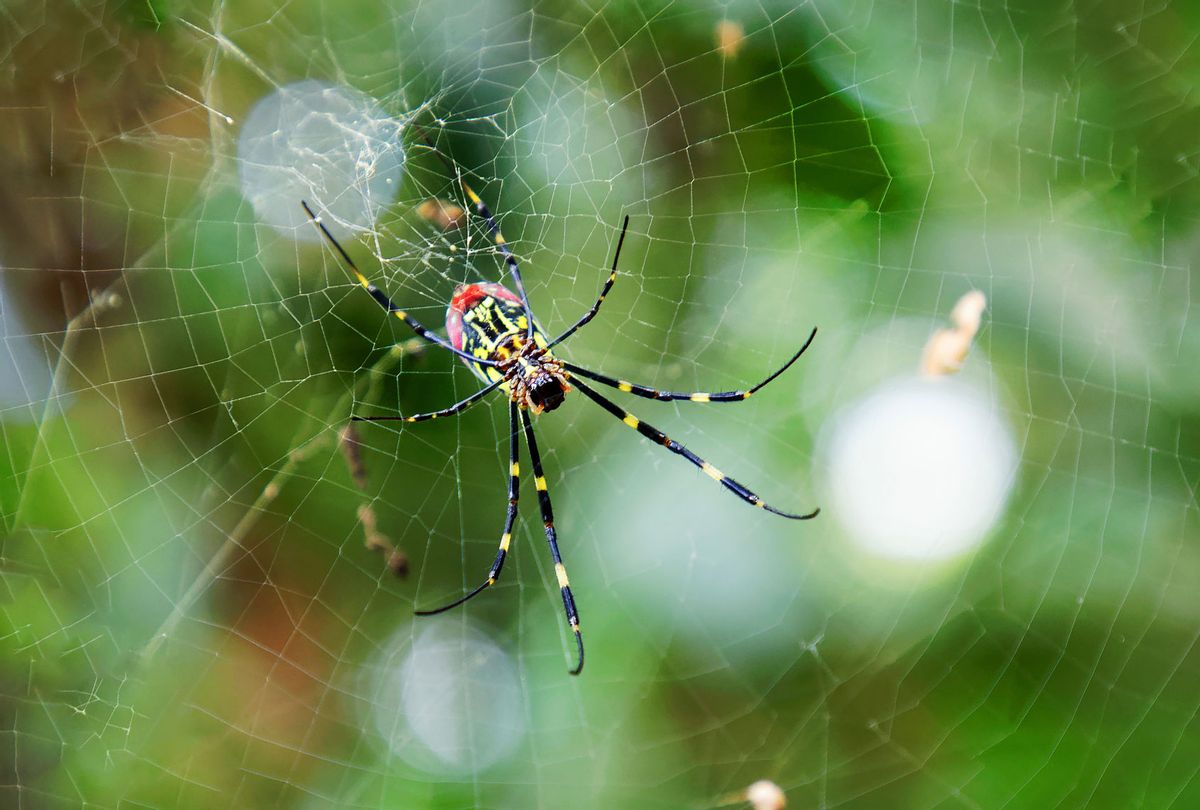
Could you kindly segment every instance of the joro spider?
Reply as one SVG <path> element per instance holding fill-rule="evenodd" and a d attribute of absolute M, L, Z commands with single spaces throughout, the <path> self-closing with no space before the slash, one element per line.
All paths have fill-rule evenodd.
<path fill-rule="evenodd" d="M 625 216 L 609 275 L 592 307 L 556 338 L 549 340 L 533 316 L 518 264 L 488 207 L 464 180 L 453 164 L 429 144 L 459 181 L 463 191 L 484 221 L 513 279 L 516 293 L 496 282 L 459 284 L 453 293 L 445 320 L 447 339 L 431 332 L 365 277 L 348 254 L 305 201 L 301 205 L 360 285 L 387 311 L 403 322 L 422 338 L 457 355 L 486 386 L 446 409 L 406 416 L 352 416 L 352 421 L 413 423 L 460 414 L 498 389 L 509 398 L 510 446 L 510 471 L 507 509 L 497 554 L 483 583 L 461 597 L 439 608 L 415 611 L 418 616 L 433 616 L 463 604 L 498 581 L 507 555 L 518 510 L 520 472 L 519 433 L 523 431 L 532 466 L 541 516 L 567 620 L 577 645 L 577 662 L 570 674 L 579 675 L 584 665 L 584 650 L 578 612 L 559 549 L 550 496 L 530 416 L 558 409 L 572 387 L 642 436 L 687 460 L 744 502 L 790 520 L 814 519 L 819 509 L 801 515 L 779 510 L 678 442 L 584 384 L 580 377 L 644 398 L 662 401 L 742 402 L 782 374 L 807 350 L 818 330 L 814 328 L 798 351 L 781 367 L 749 390 L 718 392 L 669 392 L 617 379 L 559 359 L 551 350 L 594 319 L 616 279 L 619 258 L 630 219 Z"/>

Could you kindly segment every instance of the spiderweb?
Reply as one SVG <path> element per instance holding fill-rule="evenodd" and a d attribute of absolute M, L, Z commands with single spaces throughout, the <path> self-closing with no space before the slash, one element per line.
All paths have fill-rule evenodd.
<path fill-rule="evenodd" d="M 736 802 L 751 781 L 772 779 L 797 807 L 1192 807 L 1200 800 L 1197 376 L 1193 273 L 1197 241 L 1197 10 L 1184 4 L 859 2 L 342 4 L 338 2 L 7 3 L 0 14 L 4 96 L 0 428 L 5 436 L 0 621 L 0 793 L 10 807 L 705 807 Z M 489 238 L 418 127 L 490 203 L 523 267 L 538 320 L 555 334 L 593 304 L 625 214 L 632 218 L 617 284 L 597 319 L 561 350 L 569 360 L 637 382 L 677 390 L 727 390 L 753 384 L 790 357 L 814 324 L 822 331 L 798 365 L 743 405 L 660 403 L 611 396 L 785 509 L 826 508 L 818 520 L 796 524 L 744 506 L 577 395 L 536 423 L 589 654 L 578 680 L 529 480 L 510 560 L 498 585 L 454 613 L 413 619 L 484 579 L 505 509 L 507 409 L 499 397 L 449 421 L 361 426 L 348 446 L 343 432 L 351 413 L 410 413 L 445 407 L 478 387 L 461 363 L 384 316 L 338 263 L 298 206 L 307 198 L 371 279 L 424 324 L 439 328 L 456 282 L 506 279 Z M 918 378 L 923 349 L 970 290 L 987 296 L 981 325 L 958 375 Z"/>

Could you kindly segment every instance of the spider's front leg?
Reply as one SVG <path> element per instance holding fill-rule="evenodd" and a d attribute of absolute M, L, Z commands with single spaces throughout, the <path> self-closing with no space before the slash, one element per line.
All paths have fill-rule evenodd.
<path fill-rule="evenodd" d="M 570 327 L 549 343 L 551 348 L 567 339 L 579 329 L 592 320 L 597 314 L 601 306 L 616 280 L 619 257 L 629 223 L 629 216 L 625 215 L 620 235 L 615 252 L 610 273 L 597 299 L 591 308 Z"/>
<path fill-rule="evenodd" d="M 346 268 L 355 279 L 381 307 L 411 328 L 418 336 L 455 354 L 464 360 L 480 365 L 495 365 L 494 361 L 484 360 L 470 356 L 454 346 L 444 338 L 426 328 L 412 316 L 391 301 L 389 297 L 363 274 L 345 249 L 336 239 L 306 201 L 301 201 L 304 210 L 326 240 L 335 250 Z"/>
<path fill-rule="evenodd" d="M 782 366 L 762 381 L 750 389 L 720 392 L 676 392 L 660 390 L 615 378 L 569 363 L 564 363 L 565 367 L 571 372 L 624 392 L 633 394 L 640 397 L 662 401 L 685 400 L 696 402 L 736 402 L 745 400 L 781 375 L 805 353 L 815 337 L 818 330 L 814 327 L 807 339 L 797 352 Z"/>

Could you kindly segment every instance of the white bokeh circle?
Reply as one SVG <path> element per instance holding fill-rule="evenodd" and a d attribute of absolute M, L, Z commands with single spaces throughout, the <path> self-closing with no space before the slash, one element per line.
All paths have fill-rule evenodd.
<path fill-rule="evenodd" d="M 307 218 L 299 202 L 306 199 L 331 229 L 371 226 L 380 208 L 393 202 L 404 173 L 405 153 L 401 138 L 403 124 L 385 113 L 377 103 L 360 92 L 314 80 L 307 80 L 280 87 L 256 102 L 240 130 L 237 152 L 242 193 L 262 222 L 308 241 L 320 241 L 320 233 L 314 228 L 301 228 Z"/>
<path fill-rule="evenodd" d="M 372 717 L 390 752 L 415 767 L 426 771 L 453 774 L 477 772 L 510 755 L 526 733 L 523 696 L 515 662 L 511 655 L 478 630 L 460 620 L 433 621 L 408 643 L 406 635 L 397 637 L 378 664 L 372 702 Z"/>
<path fill-rule="evenodd" d="M 946 559 L 970 551 L 983 541 L 1000 515 L 1013 482 L 1017 455 L 1012 435 L 995 402 L 959 380 L 904 378 L 887 382 L 846 408 L 829 426 L 823 444 L 830 512 L 857 545 L 875 555 L 904 559 Z"/>

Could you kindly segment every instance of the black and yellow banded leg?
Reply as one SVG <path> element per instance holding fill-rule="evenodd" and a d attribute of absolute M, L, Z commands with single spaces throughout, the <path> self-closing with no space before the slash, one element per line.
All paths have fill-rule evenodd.
<path fill-rule="evenodd" d="M 459 173 L 458 181 L 464 192 L 470 201 L 475 207 L 480 216 L 484 218 L 495 243 L 502 255 L 510 271 L 519 296 L 526 310 L 531 313 L 527 328 L 527 336 L 532 339 L 534 331 L 531 307 L 517 260 L 509 248 L 494 217 L 487 206 Z"/>
<path fill-rule="evenodd" d="M 496 221 L 486 204 L 464 179 L 461 172 L 432 142 L 429 137 L 421 132 L 426 144 L 440 159 L 455 178 L 470 201 L 475 207 L 479 215 L 484 218 L 490 233 L 510 271 L 520 299 L 528 312 L 532 312 L 517 260 L 508 247 Z M 534 331 L 533 321 L 531 316 L 527 330 L 527 336 L 532 339 Z"/>
<path fill-rule="evenodd" d="M 578 614 L 569 583 L 568 576 L 559 551 L 551 503 L 532 424 L 527 411 L 522 409 L 521 414 L 527 444 L 531 460 L 540 509 L 547 540 L 551 553 L 567 619 L 576 641 L 578 653 L 577 665 L 569 672 L 573 675 L 578 675 L 582 670 L 584 662 L 584 650 Z"/>
<path fill-rule="evenodd" d="M 640 385 L 604 375 L 569 363 L 562 364 L 573 373 L 625 392 L 645 398 L 663 401 L 682 400 L 697 402 L 736 402 L 745 400 L 778 377 L 799 359 L 813 341 L 817 332 L 815 327 L 801 348 L 781 367 L 757 385 L 747 390 L 720 392 L 676 392 L 664 391 Z"/>
<path fill-rule="evenodd" d="M 466 602 L 498 581 L 510 546 L 513 527 L 518 510 L 519 486 L 520 475 L 519 466 L 519 436 L 517 408 L 516 403 L 510 403 L 510 470 L 507 512 L 498 551 L 484 582 L 462 597 L 444 606 L 435 609 L 414 611 L 419 616 L 429 616 L 447 611 Z"/>
<path fill-rule="evenodd" d="M 601 292 L 592 307 L 574 324 L 548 344 L 551 348 L 565 340 L 595 317 L 606 297 L 610 291 L 616 279 L 619 258 L 629 223 L 629 216 L 625 215 L 617 246 L 615 251 L 610 274 L 603 286 Z"/>
<path fill-rule="evenodd" d="M 472 363 L 488 366 L 498 365 L 495 361 L 477 358 L 455 348 L 443 338 L 425 327 L 418 321 L 391 301 L 388 297 L 363 275 L 349 255 L 305 201 L 301 201 L 305 211 L 329 243 L 333 247 L 357 282 L 365 289 L 380 306 L 406 324 L 420 337 L 450 351 Z"/>
<path fill-rule="evenodd" d="M 790 519 L 805 520 L 815 517 L 819 512 L 819 508 L 805 514 L 798 514 L 782 511 L 770 505 L 756 494 L 735 480 L 725 475 L 719 470 L 681 444 L 671 439 L 660 431 L 601 395 L 584 384 L 576 378 L 572 382 L 576 389 L 622 421 L 626 425 L 652 441 L 665 447 L 671 452 L 683 457 L 745 502 L 770 512 Z"/>
<path fill-rule="evenodd" d="M 463 412 L 497 389 L 503 383 L 503 379 L 494 382 L 457 403 L 444 409 L 432 412 L 415 414 L 410 416 L 396 415 L 363 416 L 357 415 L 351 417 L 352 421 L 376 422 L 397 421 L 409 423 L 425 421 L 454 415 Z"/>

